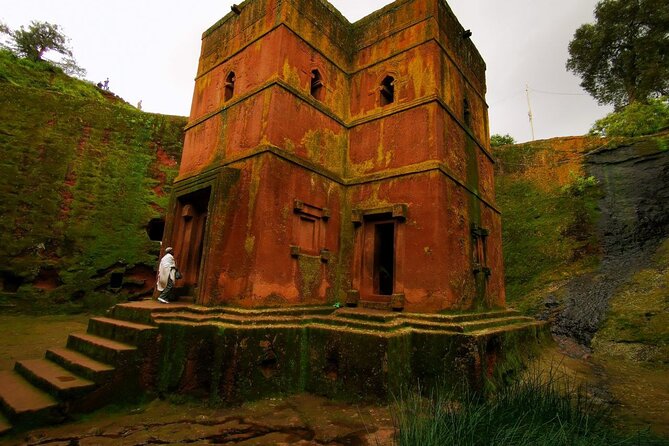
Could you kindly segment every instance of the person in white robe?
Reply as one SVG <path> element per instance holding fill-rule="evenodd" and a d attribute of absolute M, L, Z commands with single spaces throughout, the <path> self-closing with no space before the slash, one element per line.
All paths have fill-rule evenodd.
<path fill-rule="evenodd" d="M 158 270 L 157 285 L 157 289 L 160 293 L 158 300 L 162 303 L 169 303 L 172 298 L 173 290 L 176 277 L 176 273 L 177 269 L 172 247 L 168 247 L 165 251 L 165 254 L 162 258 Z"/>

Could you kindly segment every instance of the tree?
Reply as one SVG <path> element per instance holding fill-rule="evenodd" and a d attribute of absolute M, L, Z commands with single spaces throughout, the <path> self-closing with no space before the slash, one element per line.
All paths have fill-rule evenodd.
<path fill-rule="evenodd" d="M 583 25 L 577 29 L 568 47 L 570 56 L 566 64 L 566 68 L 582 78 L 581 86 L 587 91 L 601 104 L 612 104 L 618 109 L 634 102 L 645 102 L 650 98 L 669 94 L 669 2 L 665 0 L 601 0 L 595 7 L 595 23 Z"/>
<path fill-rule="evenodd" d="M 0 24 L 0 33 L 7 34 L 10 38 L 10 43 L 8 48 L 18 56 L 24 58 L 37 62 L 41 62 L 46 61 L 60 67 L 67 73 L 81 76 L 85 75 L 85 70 L 78 66 L 69 47 L 69 39 L 63 33 L 61 28 L 57 25 L 46 22 L 32 21 L 26 30 L 23 26 L 16 30 L 12 30 L 4 24 Z M 61 58 L 57 61 L 45 59 L 45 54 L 50 51 L 60 54 Z"/>
<path fill-rule="evenodd" d="M 506 145 L 515 144 L 516 142 L 514 138 L 511 135 L 507 134 L 503 135 L 497 134 L 493 134 L 490 139 L 490 144 L 492 147 L 496 147 Z"/>
<path fill-rule="evenodd" d="M 634 102 L 623 109 L 612 113 L 603 118 L 596 121 L 590 131 L 590 135 L 612 137 L 621 136 L 632 137 L 646 135 L 656 133 L 665 129 L 669 129 L 669 98 L 660 98 L 656 99 L 650 98 L 647 103 Z"/>

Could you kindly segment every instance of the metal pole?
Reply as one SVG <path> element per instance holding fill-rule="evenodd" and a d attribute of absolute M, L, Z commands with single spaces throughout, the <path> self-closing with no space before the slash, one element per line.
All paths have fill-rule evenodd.
<path fill-rule="evenodd" d="M 529 91 L 529 87 L 527 83 L 526 86 L 526 93 L 528 108 L 528 115 L 531 129 L 532 141 L 536 140 L 535 139 L 535 136 L 533 122 L 533 116 L 531 108 Z"/>

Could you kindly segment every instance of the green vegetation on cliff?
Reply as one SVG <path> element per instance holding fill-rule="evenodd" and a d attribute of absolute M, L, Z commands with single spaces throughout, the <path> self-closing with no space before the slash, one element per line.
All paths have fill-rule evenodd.
<path fill-rule="evenodd" d="M 149 240 L 145 226 L 153 218 L 161 217 L 167 204 L 169 185 L 176 174 L 177 161 L 180 156 L 185 118 L 143 113 L 88 83 L 68 77 L 58 69 L 42 63 L 20 60 L 5 52 L 0 52 L 0 172 L 0 254 L 4 260 L 0 268 L 0 303 L 36 311 L 54 308 L 53 303 L 64 303 L 58 308 L 105 305 L 115 302 L 115 296 L 107 291 L 112 271 L 126 274 L 125 284 L 134 291 L 146 289 L 156 259 L 157 243 Z"/>
<path fill-rule="evenodd" d="M 596 229 L 597 215 L 597 201 L 601 195 L 596 183 L 587 177 L 580 162 L 581 154 L 571 149 L 570 145 L 584 143 L 586 148 L 592 148 L 600 142 L 598 138 L 583 140 L 571 138 L 559 141 L 553 140 L 499 147 L 495 152 L 497 160 L 496 185 L 498 203 L 503 213 L 503 236 L 507 299 L 510 305 L 533 314 L 539 305 L 545 288 L 579 273 L 590 269 L 598 263 L 599 251 Z M 552 144 L 561 144 L 564 148 L 556 151 Z"/>
<path fill-rule="evenodd" d="M 669 203 L 666 198 L 669 193 L 669 132 L 642 137 L 606 139 L 590 137 L 559 138 L 497 148 L 496 182 L 498 203 L 503 213 L 503 244 L 508 304 L 532 315 L 540 315 L 553 323 L 553 334 L 570 337 L 594 348 L 595 352 L 635 361 L 669 362 L 669 316 L 667 291 L 669 274 Z"/>

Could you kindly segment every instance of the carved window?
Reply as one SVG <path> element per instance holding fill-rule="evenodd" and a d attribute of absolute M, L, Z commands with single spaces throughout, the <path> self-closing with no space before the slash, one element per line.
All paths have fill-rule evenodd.
<path fill-rule="evenodd" d="M 326 208 L 321 208 L 308 204 L 296 199 L 293 204 L 293 209 L 295 216 L 295 223 L 293 231 L 294 245 L 291 245 L 291 256 L 296 257 L 303 255 L 321 256 L 322 261 L 327 262 L 329 259 L 329 250 L 324 247 L 325 233 L 325 224 L 328 220 L 331 212 Z"/>
<path fill-rule="evenodd" d="M 383 80 L 380 86 L 380 102 L 382 106 L 384 106 L 393 103 L 395 99 L 395 79 L 391 76 L 386 76 Z"/>
<path fill-rule="evenodd" d="M 225 87 L 225 101 L 229 100 L 233 97 L 234 93 L 235 83 L 236 77 L 234 72 L 230 72 L 227 76 L 226 78 Z"/>
<path fill-rule="evenodd" d="M 311 71 L 310 95 L 320 101 L 323 99 L 324 92 L 324 88 L 321 74 L 320 74 L 319 70 L 315 69 Z"/>

